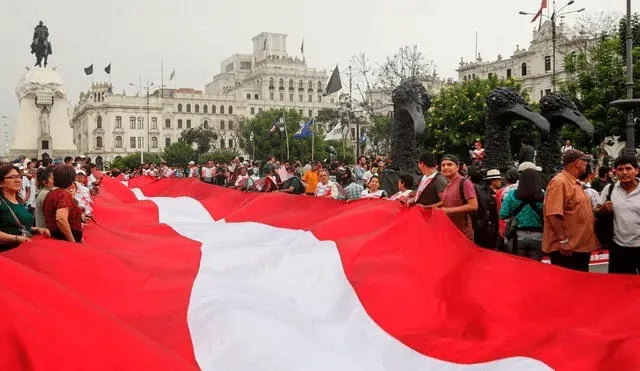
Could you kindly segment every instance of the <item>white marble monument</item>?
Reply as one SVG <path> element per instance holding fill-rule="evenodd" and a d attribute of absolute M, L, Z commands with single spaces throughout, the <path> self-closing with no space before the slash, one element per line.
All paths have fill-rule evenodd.
<path fill-rule="evenodd" d="M 76 154 L 76 148 L 73 142 L 73 131 L 70 127 L 64 82 L 55 68 L 46 68 L 34 67 L 27 70 L 23 75 L 16 88 L 16 92 L 20 107 L 18 119 L 15 126 L 12 143 L 9 152 L 11 156 L 21 155 L 40 158 L 45 153 L 53 158 Z"/>

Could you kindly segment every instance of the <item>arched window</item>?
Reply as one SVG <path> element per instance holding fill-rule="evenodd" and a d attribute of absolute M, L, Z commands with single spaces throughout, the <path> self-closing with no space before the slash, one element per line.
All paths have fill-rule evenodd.
<path fill-rule="evenodd" d="M 301 80 L 299 80 L 298 87 L 299 90 L 304 90 L 303 83 L 303 81 Z"/>
<path fill-rule="evenodd" d="M 521 74 L 522 76 L 526 76 L 527 74 L 527 65 L 526 63 L 522 63 L 521 68 Z"/>
<path fill-rule="evenodd" d="M 122 148 L 122 138 L 121 136 L 117 136 L 115 139 L 115 147 L 118 148 Z"/>
<path fill-rule="evenodd" d="M 205 103 L 205 105 L 203 105 L 203 113 L 206 113 L 204 114 L 208 113 L 208 107 Z"/>
<path fill-rule="evenodd" d="M 194 108 L 195 109 L 195 113 L 199 113 L 199 106 L 197 103 Z"/>
<path fill-rule="evenodd" d="M 313 83 L 310 79 L 308 82 L 308 91 L 312 91 L 313 89 Z"/>
<path fill-rule="evenodd" d="M 274 80 L 275 79 L 271 78 L 269 80 L 269 89 L 274 89 Z"/>
<path fill-rule="evenodd" d="M 182 112 L 183 108 L 182 104 L 178 104 L 178 112 Z"/>
<path fill-rule="evenodd" d="M 294 82 L 291 78 L 289 81 L 289 90 L 294 90 Z"/>
<path fill-rule="evenodd" d="M 279 81 L 279 90 L 284 90 L 284 79 L 281 78 Z"/>
<path fill-rule="evenodd" d="M 157 148 L 158 146 L 158 138 L 154 136 L 154 137 L 151 138 L 151 144 L 152 148 Z"/>
<path fill-rule="evenodd" d="M 216 114 L 216 107 L 214 103 L 211 107 L 211 110 L 212 114 Z"/>
<path fill-rule="evenodd" d="M 101 136 L 97 136 L 96 139 L 96 147 L 98 148 L 102 148 L 103 146 L 103 141 Z"/>
<path fill-rule="evenodd" d="M 203 127 L 206 129 L 208 129 L 208 125 L 209 125 L 207 120 L 206 119 L 203 123 Z"/>
<path fill-rule="evenodd" d="M 191 111 L 191 106 L 192 105 L 188 104 L 186 106 L 186 112 L 190 113 Z"/>
<path fill-rule="evenodd" d="M 220 107 L 220 114 L 224 114 L 224 107 L 222 104 Z"/>
<path fill-rule="evenodd" d="M 233 108 L 234 107 L 230 106 L 228 108 L 228 114 L 233 114 Z"/>
<path fill-rule="evenodd" d="M 97 121 L 96 125 L 97 129 L 102 129 L 102 117 L 100 116 L 98 116 L 96 121 Z"/>
<path fill-rule="evenodd" d="M 317 86 L 317 91 L 319 91 L 319 92 L 323 90 L 323 86 L 321 85 L 323 85 L 322 81 L 318 81 Z"/>

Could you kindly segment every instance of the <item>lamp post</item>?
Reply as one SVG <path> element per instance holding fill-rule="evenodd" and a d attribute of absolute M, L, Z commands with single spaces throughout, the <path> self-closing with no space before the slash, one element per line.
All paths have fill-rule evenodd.
<path fill-rule="evenodd" d="M 618 100 L 611 102 L 611 105 L 627 110 L 626 139 L 624 154 L 636 156 L 637 154 L 635 143 L 635 125 L 634 110 L 640 107 L 640 99 L 633 99 L 633 91 L 634 87 L 633 76 L 633 56 L 632 52 L 633 46 L 633 40 L 631 22 L 631 0 L 627 0 L 626 3 L 627 7 L 626 18 L 626 73 L 627 81 L 625 85 L 626 89 L 626 99 Z"/>
<path fill-rule="evenodd" d="M 255 138 L 254 133 L 255 132 L 251 131 L 250 136 L 250 140 L 252 148 L 252 161 L 255 161 Z"/>
<path fill-rule="evenodd" d="M 542 14 L 539 16 L 548 18 L 551 22 L 552 26 L 552 75 L 551 79 L 552 87 L 552 91 L 555 92 L 556 90 L 556 56 L 557 52 L 556 48 L 557 44 L 557 32 L 556 30 L 557 20 L 559 17 L 563 17 L 569 14 L 583 12 L 586 8 L 577 9 L 579 10 L 567 11 L 563 12 L 563 10 L 575 3 L 575 0 L 571 0 L 567 2 L 564 6 L 560 7 L 560 9 L 556 9 L 556 2 L 557 1 L 553 0 L 552 11 L 551 15 L 546 15 Z M 537 13 L 533 13 L 522 11 L 519 12 L 520 15 L 532 15 L 536 17 Z"/>
<path fill-rule="evenodd" d="M 144 138 L 146 142 L 141 149 L 141 164 L 144 164 L 144 156 L 143 152 L 146 147 L 150 152 L 149 129 L 151 124 L 150 117 L 150 89 L 155 86 L 153 82 L 147 81 L 144 86 L 138 86 L 139 89 L 146 89 L 146 131 L 143 123 L 143 129 L 147 132 Z M 135 87 L 138 85 L 131 83 L 128 84 Z M 161 85 L 160 88 L 164 88 L 164 85 Z"/>

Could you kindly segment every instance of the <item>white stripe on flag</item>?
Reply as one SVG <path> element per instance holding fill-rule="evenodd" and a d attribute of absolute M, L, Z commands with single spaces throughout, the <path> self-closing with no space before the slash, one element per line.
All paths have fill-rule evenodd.
<path fill-rule="evenodd" d="M 158 205 L 160 222 L 167 224 L 180 234 L 202 243 L 202 255 L 199 270 L 195 280 L 188 311 L 188 322 L 197 363 L 204 370 L 274 370 L 336 371 L 431 370 L 550 370 L 543 362 L 524 357 L 515 357 L 479 364 L 461 365 L 425 356 L 409 348 L 385 332 L 368 316 L 344 273 L 335 243 L 331 241 L 320 241 L 310 232 L 273 227 L 257 223 L 235 223 L 215 222 L 205 208 L 197 200 L 187 197 L 169 198 L 147 198 Z M 133 190 L 138 198 L 145 198 L 139 190 Z"/>

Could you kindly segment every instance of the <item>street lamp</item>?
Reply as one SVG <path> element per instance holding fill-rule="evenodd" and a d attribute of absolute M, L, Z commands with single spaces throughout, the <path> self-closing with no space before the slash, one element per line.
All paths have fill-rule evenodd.
<path fill-rule="evenodd" d="M 552 7 L 553 8 L 551 16 L 542 14 L 539 16 L 546 17 L 551 21 L 552 25 L 552 91 L 555 92 L 556 90 L 556 46 L 557 40 L 556 25 L 558 17 L 563 17 L 569 14 L 582 12 L 585 11 L 585 7 L 577 10 L 569 11 L 562 12 L 568 7 L 576 2 L 573 0 L 569 1 L 559 9 L 556 9 L 556 1 L 554 0 Z M 519 15 L 530 15 L 537 16 L 537 13 L 532 13 L 523 11 L 519 11 Z"/>
<path fill-rule="evenodd" d="M 149 81 L 143 86 L 139 86 L 138 85 L 139 89 L 146 89 L 146 137 L 145 139 L 146 143 L 142 146 L 141 151 L 141 164 L 144 164 L 144 156 L 143 154 L 145 147 L 148 147 L 150 152 L 149 133 L 149 128 L 151 124 L 150 117 L 150 90 L 154 85 L 154 83 Z M 131 86 L 138 86 L 133 83 L 129 83 L 130 87 Z M 160 88 L 164 88 L 164 85 L 161 85 Z M 144 123 L 143 126 L 144 128 Z"/>
<path fill-rule="evenodd" d="M 251 131 L 250 136 L 250 140 L 252 148 L 252 161 L 255 161 L 255 140 L 254 133 L 255 132 Z"/>

